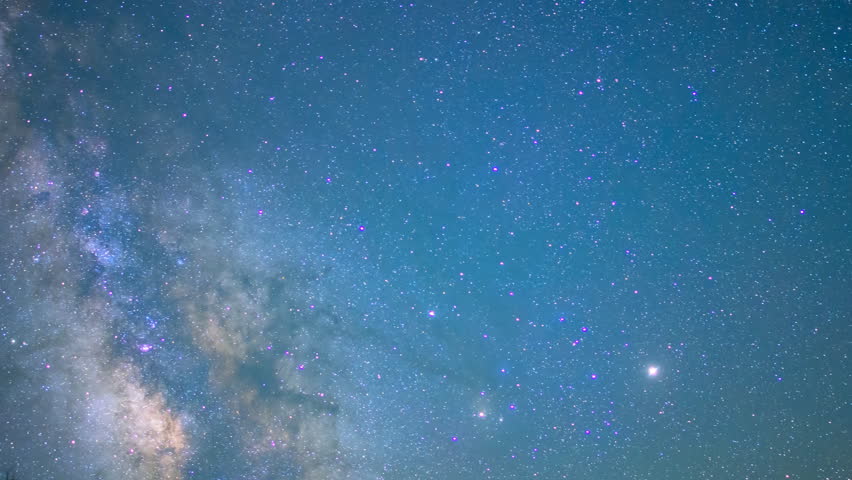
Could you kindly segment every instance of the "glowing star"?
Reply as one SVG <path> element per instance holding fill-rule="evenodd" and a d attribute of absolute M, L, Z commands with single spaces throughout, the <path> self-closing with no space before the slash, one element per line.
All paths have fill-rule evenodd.
<path fill-rule="evenodd" d="M 659 367 L 655 366 L 650 366 L 648 369 L 648 376 L 653 377 L 657 376 L 659 372 Z"/>

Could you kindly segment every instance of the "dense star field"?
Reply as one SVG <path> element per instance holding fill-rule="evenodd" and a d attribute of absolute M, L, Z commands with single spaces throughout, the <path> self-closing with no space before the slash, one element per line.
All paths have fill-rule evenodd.
<path fill-rule="evenodd" d="M 445 479 L 848 479 L 852 474 L 852 213 L 852 153 L 849 1 L 423 1 L 31 1 L 0 1 L 0 472 L 13 470 L 18 480 Z"/>

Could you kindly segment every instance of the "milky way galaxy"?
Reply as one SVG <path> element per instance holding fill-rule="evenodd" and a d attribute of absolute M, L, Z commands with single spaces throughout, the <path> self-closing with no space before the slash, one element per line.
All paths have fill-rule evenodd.
<path fill-rule="evenodd" d="M 13 472 L 18 480 L 409 479 L 584 479 L 847 478 L 852 466 L 843 446 L 852 444 L 850 332 L 852 277 L 849 207 L 852 172 L 848 80 L 849 2 L 792 5 L 563 2 L 436 3 L 336 2 L 36 2 L 14 0 L 0 4 L 0 472 Z"/>

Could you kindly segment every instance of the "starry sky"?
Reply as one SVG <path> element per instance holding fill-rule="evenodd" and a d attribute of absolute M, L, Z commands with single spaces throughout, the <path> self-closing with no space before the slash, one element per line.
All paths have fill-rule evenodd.
<path fill-rule="evenodd" d="M 852 319 L 852 154 L 849 1 L 424 1 L 11 1 L 0 9 L 0 469 L 14 469 L 18 479 L 262 479 L 848 479 L 852 473 Z"/>

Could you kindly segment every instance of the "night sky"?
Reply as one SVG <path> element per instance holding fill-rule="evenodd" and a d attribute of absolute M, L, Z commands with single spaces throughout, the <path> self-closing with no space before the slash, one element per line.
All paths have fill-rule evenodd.
<path fill-rule="evenodd" d="M 852 478 L 852 118 L 849 1 L 437 1 L 409 3 L 376 1 L 5 1 L 0 11 L 0 469 L 15 469 L 18 480 L 259 479 L 832 479 Z"/>

